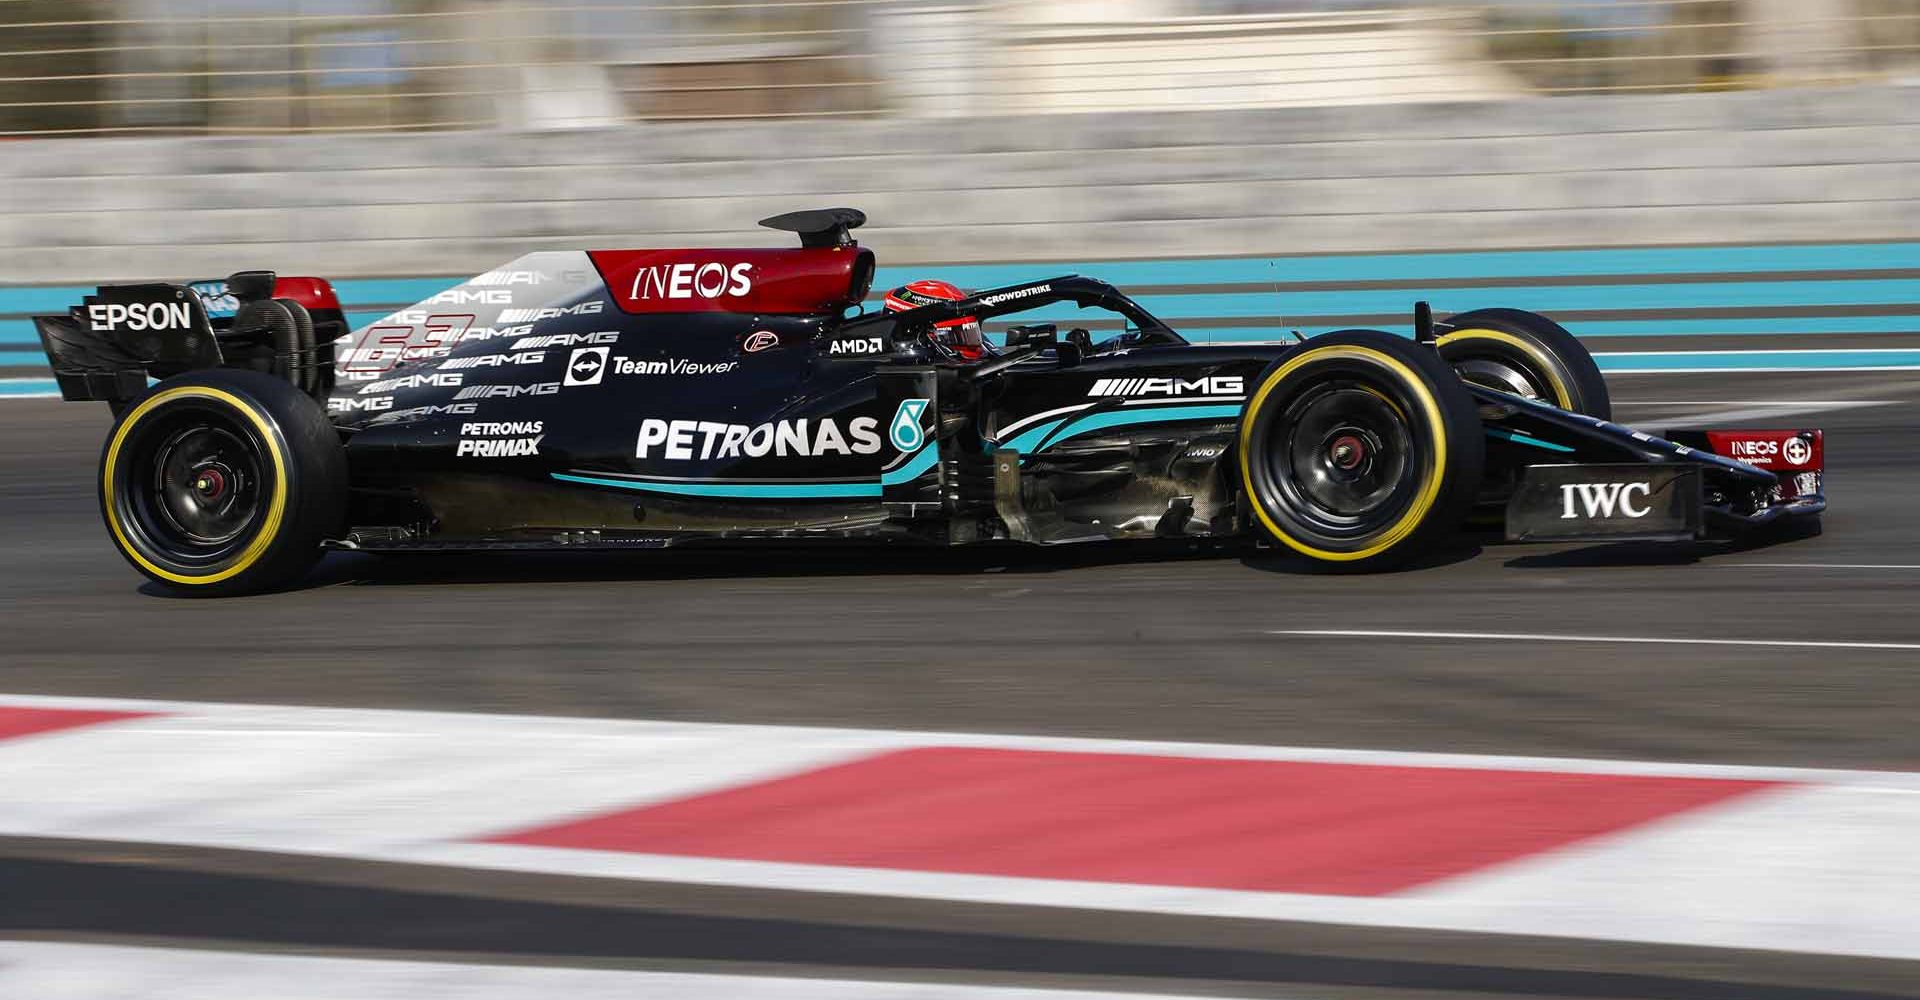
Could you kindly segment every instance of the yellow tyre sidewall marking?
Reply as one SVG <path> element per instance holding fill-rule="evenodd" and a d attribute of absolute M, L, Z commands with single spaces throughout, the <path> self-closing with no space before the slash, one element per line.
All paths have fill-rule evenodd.
<path fill-rule="evenodd" d="M 1476 328 L 1453 331 L 1437 338 L 1436 346 L 1443 347 L 1453 341 L 1479 339 L 1496 341 L 1508 344 L 1519 349 L 1535 360 L 1541 371 L 1549 380 L 1556 398 L 1556 405 L 1565 410 L 1574 411 L 1574 402 L 1570 391 L 1558 373 L 1558 366 L 1554 359 L 1537 345 L 1522 337 L 1502 331 Z"/>
<path fill-rule="evenodd" d="M 211 585 L 233 577 L 256 563 L 270 546 L 284 517 L 288 497 L 285 461 L 274 430 L 254 408 L 234 394 L 213 387 L 184 386 L 162 391 L 142 402 L 122 421 L 109 446 L 102 477 L 106 516 L 110 529 L 122 551 L 147 571 L 165 580 L 185 585 Z M 271 456 L 274 470 L 274 488 L 266 516 L 254 539 L 233 564 L 217 572 L 205 575 L 183 575 L 155 565 L 134 546 L 120 521 L 114 490 L 115 477 L 122 447 L 131 430 L 151 411 L 167 402 L 185 398 L 211 399 L 223 403 L 246 416 L 257 429 Z"/>
<path fill-rule="evenodd" d="M 1389 549 L 1416 529 L 1433 505 L 1439 493 L 1446 468 L 1446 437 L 1439 405 L 1418 374 L 1397 359 L 1381 351 L 1360 346 L 1340 345 L 1305 349 L 1277 369 L 1260 387 L 1246 409 L 1248 427 L 1273 389 L 1291 373 L 1309 362 L 1333 358 L 1357 359 L 1384 367 L 1402 378 L 1405 385 L 1415 393 L 1428 419 L 1435 454 L 1426 481 L 1403 517 L 1379 537 L 1374 545 L 1354 551 L 1321 550 L 1293 538 L 1273 520 L 1259 501 L 1250 470 L 1250 434 L 1243 434 L 1240 444 L 1240 464 L 1243 485 L 1254 500 L 1250 505 L 1268 533 L 1293 549 L 1312 558 L 1331 561 L 1353 561 L 1371 557 Z"/>
<path fill-rule="evenodd" d="M 1389 408 L 1403 421 L 1407 419 L 1405 412 L 1395 401 L 1371 386 L 1358 386 L 1361 390 L 1378 399 Z"/>

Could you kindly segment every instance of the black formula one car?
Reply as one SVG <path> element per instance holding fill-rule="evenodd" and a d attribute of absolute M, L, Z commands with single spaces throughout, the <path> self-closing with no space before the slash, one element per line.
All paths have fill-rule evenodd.
<path fill-rule="evenodd" d="M 107 285 L 67 314 L 35 320 L 65 399 L 109 401 L 117 417 L 99 467 L 101 507 L 115 546 L 148 577 L 193 593 L 232 594 L 282 586 L 303 574 L 326 547 L 375 551 L 640 547 L 808 539 L 949 545 L 1169 538 L 1267 540 L 1333 567 L 1378 569 L 1408 560 L 1478 517 L 1518 540 L 1677 540 L 1817 517 L 1825 507 L 1819 430 L 1673 432 L 1662 438 L 1613 424 L 1602 374 L 1576 338 L 1542 315 L 1490 308 L 1434 320 L 1416 305 L 1416 339 L 1353 329 L 1280 344 L 1193 345 L 1120 291 L 1091 277 L 1057 276 L 897 311 L 863 311 L 875 258 L 850 237 L 863 214 L 835 209 L 790 213 L 762 224 L 800 234 L 799 249 L 534 252 L 340 339 L 331 358 L 305 345 L 298 311 L 269 271 L 230 277 L 231 318 L 216 331 L 199 292 L 177 284 Z M 960 317 L 981 321 L 1067 302 L 1107 319 L 1100 334 L 1046 324 L 1008 328 L 1003 348 L 963 359 L 934 335 Z"/>

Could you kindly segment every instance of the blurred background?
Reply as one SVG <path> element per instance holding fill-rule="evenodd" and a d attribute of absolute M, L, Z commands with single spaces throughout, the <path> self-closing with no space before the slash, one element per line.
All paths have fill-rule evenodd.
<path fill-rule="evenodd" d="M 917 119 L 965 116 L 1480 101 L 1601 93 L 1649 94 L 1899 81 L 1920 66 L 1920 0 L 1425 0 L 1009 0 L 973 4 L 896 0 L 709 0 L 636 2 L 331 0 L 7 0 L 4 102 L 11 136 L 291 134 L 496 128 L 601 128 L 641 122 L 732 122 L 795 118 Z"/>
<path fill-rule="evenodd" d="M 460 274 L 538 247 L 763 240 L 751 220 L 776 211 L 841 202 L 866 209 L 883 263 L 1176 256 L 1367 250 L 1899 238 L 1917 231 L 1911 164 L 1920 66 L 1920 0 L 1375 0 L 1027 0 L 968 4 L 914 0 L 697 0 L 588 3 L 535 0 L 0 0 L 0 264 L 9 282 L 73 282 L 266 266 L 338 276 Z"/>

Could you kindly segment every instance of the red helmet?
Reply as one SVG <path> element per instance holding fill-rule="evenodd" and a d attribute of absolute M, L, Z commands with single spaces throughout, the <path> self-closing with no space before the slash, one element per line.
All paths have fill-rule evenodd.
<path fill-rule="evenodd" d="M 911 282 L 887 293 L 883 302 L 888 312 L 900 312 L 943 301 L 959 301 L 968 297 L 965 292 L 951 283 L 934 279 L 924 279 Z M 965 360 L 978 360 L 986 355 L 980 322 L 974 317 L 963 317 L 935 324 L 934 340 Z"/>

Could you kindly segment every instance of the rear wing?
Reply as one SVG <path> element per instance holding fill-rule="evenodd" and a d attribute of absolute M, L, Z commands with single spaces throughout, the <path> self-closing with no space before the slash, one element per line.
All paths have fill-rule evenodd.
<path fill-rule="evenodd" d="M 63 398 L 76 401 L 105 401 L 116 406 L 144 393 L 150 379 L 162 379 L 188 371 L 222 367 L 248 368 L 283 376 L 317 399 L 325 396 L 333 384 L 332 340 L 344 333 L 345 322 L 330 284 L 315 278 L 281 279 L 272 271 L 245 271 L 221 280 L 192 284 L 151 283 L 102 286 L 63 316 L 34 317 L 34 322 Z"/>
<path fill-rule="evenodd" d="M 64 316 L 39 316 L 33 320 L 64 400 L 121 402 L 145 393 L 149 378 L 163 378 L 186 371 L 222 366 L 223 356 L 200 297 L 187 286 L 157 283 L 103 286 Z"/>

